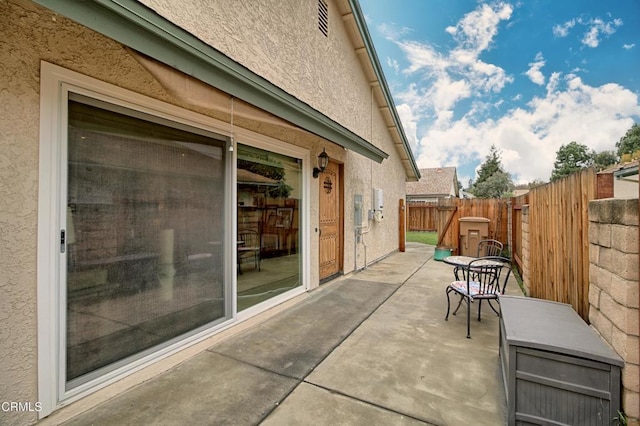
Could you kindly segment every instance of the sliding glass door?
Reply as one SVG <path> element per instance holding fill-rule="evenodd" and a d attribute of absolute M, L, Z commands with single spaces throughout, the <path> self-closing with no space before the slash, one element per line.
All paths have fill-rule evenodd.
<path fill-rule="evenodd" d="M 237 309 L 240 311 L 296 288 L 302 285 L 301 236 L 302 165 L 300 159 L 241 144 L 238 146 L 237 163 L 237 230 Z"/>
<path fill-rule="evenodd" d="M 224 267 L 229 258 L 225 252 L 224 237 L 229 224 L 225 222 L 226 161 L 225 141 L 216 135 L 113 105 L 73 95 L 68 103 L 67 195 L 66 234 L 61 236 L 66 242 L 66 367 L 66 381 L 68 389 L 183 336 L 230 317 L 226 294 Z"/>

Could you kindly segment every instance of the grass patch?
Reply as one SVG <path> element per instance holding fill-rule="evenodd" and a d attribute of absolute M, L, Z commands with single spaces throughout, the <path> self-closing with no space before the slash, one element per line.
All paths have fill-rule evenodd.
<path fill-rule="evenodd" d="M 438 239 L 437 232 L 412 231 L 406 232 L 406 242 L 414 242 L 431 245 L 436 245 Z"/>

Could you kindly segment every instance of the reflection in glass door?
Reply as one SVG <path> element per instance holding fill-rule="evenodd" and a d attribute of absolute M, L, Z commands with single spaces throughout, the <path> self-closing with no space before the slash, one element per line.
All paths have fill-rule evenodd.
<path fill-rule="evenodd" d="M 150 121 L 132 116 L 126 109 L 74 96 L 84 102 L 69 101 L 67 211 L 66 339 L 66 371 L 67 389 L 82 383 L 119 362 L 131 358 L 230 316 L 225 310 L 224 261 L 225 209 L 225 142 L 203 132 L 181 126 L 182 130 L 162 124 L 155 118 Z"/>
<path fill-rule="evenodd" d="M 244 145 L 239 145 L 237 164 L 237 229 L 237 306 L 238 312 L 302 285 L 300 242 L 300 213 L 302 190 L 301 160 L 299 159 Z"/>

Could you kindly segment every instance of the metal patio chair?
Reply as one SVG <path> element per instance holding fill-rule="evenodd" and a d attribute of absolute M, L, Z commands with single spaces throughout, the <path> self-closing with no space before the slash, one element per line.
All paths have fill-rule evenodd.
<path fill-rule="evenodd" d="M 494 239 L 485 239 L 478 242 L 478 249 L 476 257 L 498 256 L 502 255 L 503 248 L 503 244 L 499 241 Z"/>
<path fill-rule="evenodd" d="M 503 245 L 500 241 L 493 239 L 486 239 L 479 241 L 476 254 L 476 258 L 491 256 L 501 256 L 503 249 Z M 456 266 L 454 269 L 454 276 L 456 277 L 456 281 L 460 279 L 460 267 Z"/>
<path fill-rule="evenodd" d="M 463 301 L 467 304 L 467 338 L 470 338 L 470 327 L 471 305 L 475 300 L 478 300 L 478 321 L 481 321 L 481 308 L 483 300 L 487 300 L 492 310 L 498 315 L 500 314 L 490 301 L 494 300 L 498 303 L 498 296 L 504 292 L 507 280 L 510 274 L 510 259 L 498 256 L 488 256 L 479 258 L 472 261 L 465 267 L 460 267 L 461 279 L 457 279 L 449 284 L 446 289 L 447 303 L 447 313 L 445 319 L 448 321 L 451 305 L 450 294 L 454 293 L 460 296 L 460 300 L 456 308 L 453 313 L 455 316 Z M 502 271 L 505 266 L 508 270 L 507 275 L 503 282 L 501 278 Z"/>
<path fill-rule="evenodd" d="M 243 259 L 249 258 L 253 258 L 255 269 L 260 270 L 260 251 L 261 251 L 259 234 L 257 231 L 248 229 L 238 230 L 238 245 L 237 249 L 238 263 L 238 272 L 242 274 L 241 264 Z"/>

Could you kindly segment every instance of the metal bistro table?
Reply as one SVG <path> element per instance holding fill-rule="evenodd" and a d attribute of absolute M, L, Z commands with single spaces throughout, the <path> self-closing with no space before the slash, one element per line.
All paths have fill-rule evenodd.
<path fill-rule="evenodd" d="M 489 259 L 483 260 L 479 260 L 480 258 L 469 256 L 450 256 L 443 258 L 443 262 L 454 266 L 453 272 L 456 280 L 460 280 L 459 271 L 464 270 L 468 267 L 471 262 L 474 261 L 473 268 L 480 268 L 490 266 L 505 266 L 505 262 L 498 260 L 493 260 Z"/>
<path fill-rule="evenodd" d="M 479 260 L 479 258 L 468 256 L 449 256 L 444 258 L 443 257 L 443 262 L 455 266 L 461 267 L 463 268 L 468 266 L 470 262 Z M 500 266 L 505 264 L 497 260 L 488 260 L 479 261 L 474 263 L 474 267 L 489 266 Z"/>

